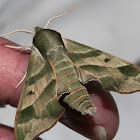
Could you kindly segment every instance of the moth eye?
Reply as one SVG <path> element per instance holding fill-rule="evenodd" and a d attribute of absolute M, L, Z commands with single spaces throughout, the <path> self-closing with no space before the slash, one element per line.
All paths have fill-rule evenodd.
<path fill-rule="evenodd" d="M 42 30 L 44 30 L 42 28 L 37 26 L 38 27 L 35 27 L 34 31 L 35 29 L 35 34 L 36 34 Z"/>

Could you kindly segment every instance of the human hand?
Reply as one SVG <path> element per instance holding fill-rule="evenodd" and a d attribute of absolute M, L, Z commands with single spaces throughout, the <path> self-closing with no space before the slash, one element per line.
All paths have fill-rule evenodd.
<path fill-rule="evenodd" d="M 99 131 L 99 128 L 101 128 L 101 130 L 105 130 L 107 138 L 107 140 L 112 140 L 116 133 L 118 129 L 119 121 L 118 111 L 115 103 L 112 97 L 109 92 L 104 91 L 101 86 L 98 82 L 90 82 L 87 86 L 88 91 L 92 101 L 93 101 L 97 108 L 97 113 L 93 117 L 85 116 L 82 115 L 74 110 L 70 109 L 69 107 L 65 105 L 67 109 L 66 110 L 66 111 L 61 118 L 60 121 L 61 122 L 67 126 L 87 137 L 91 139 L 97 140 L 101 140 L 103 139 L 101 135 L 99 134 L 103 133 L 103 131 Z M 5 45 L 9 45 L 13 46 L 17 45 L 12 42 L 3 38 L 0 38 L 0 104 L 4 105 L 8 104 L 14 107 L 17 107 L 23 85 L 23 83 L 17 88 L 15 88 L 17 84 L 22 78 L 27 70 L 29 59 L 30 54 L 29 53 L 25 53 L 17 50 L 4 47 Z M 0 139 L 9 140 L 15 140 L 13 128 L 11 128 L 7 126 L 1 124 L 0 127 Z"/>

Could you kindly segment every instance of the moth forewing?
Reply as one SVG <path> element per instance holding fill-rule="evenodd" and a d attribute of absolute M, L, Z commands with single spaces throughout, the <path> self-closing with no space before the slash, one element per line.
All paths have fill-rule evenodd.
<path fill-rule="evenodd" d="M 49 129 L 53 126 L 54 126 L 57 121 L 60 117 L 64 111 L 63 107 L 59 104 L 57 97 L 56 86 L 56 81 L 54 77 L 53 71 L 48 61 L 44 61 L 40 55 L 36 50 L 33 50 L 31 55 L 29 64 L 26 78 L 25 82 L 20 99 L 20 100 L 17 111 L 15 125 L 15 131 L 16 139 L 19 140 L 29 140 L 33 139 L 39 135 L 41 133 Z"/>
<path fill-rule="evenodd" d="M 35 35 L 33 39 L 33 47 L 28 68 L 25 82 L 18 107 L 17 112 L 15 124 L 15 133 L 17 140 L 22 140 L 24 139 L 29 140 L 33 139 L 43 132 L 49 129 L 54 126 L 64 111 L 64 108 L 60 105 L 58 101 L 62 94 L 69 93 L 64 99 L 64 103 L 65 102 L 72 108 L 84 114 L 94 115 L 96 111 L 95 105 L 90 101 L 87 90 L 84 86 L 80 84 L 76 71 L 73 65 L 69 59 L 66 55 L 64 49 L 64 44 L 61 35 L 57 32 L 52 30 L 46 29 L 42 29 L 38 26 L 35 30 Z"/>
<path fill-rule="evenodd" d="M 109 54 L 82 44 L 76 42 L 68 39 L 65 39 L 63 38 L 65 46 L 65 49 L 69 58 L 70 58 L 72 62 L 78 70 L 79 75 L 84 71 L 95 78 L 95 79 L 100 81 L 103 86 L 105 90 L 111 91 L 115 91 L 121 93 L 132 93 L 138 91 L 140 91 L 140 68 L 133 64 L 129 62 L 112 55 Z M 90 75 L 89 77 L 89 81 L 91 79 Z M 86 75 L 86 77 L 88 81 L 88 77 Z M 77 52 L 80 50 L 80 53 Z"/>

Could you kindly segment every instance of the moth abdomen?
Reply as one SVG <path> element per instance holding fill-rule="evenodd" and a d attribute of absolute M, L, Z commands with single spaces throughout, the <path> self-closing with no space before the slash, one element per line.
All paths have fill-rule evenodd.
<path fill-rule="evenodd" d="M 64 103 L 65 101 L 68 105 L 69 104 L 70 107 L 80 112 L 84 115 L 94 115 L 96 112 L 96 108 L 94 104 L 92 103 L 90 99 L 87 91 L 85 87 L 81 85 L 79 81 L 78 80 L 74 82 L 69 85 L 69 86 L 71 89 L 71 91 L 69 95 L 67 95 L 64 99 Z"/>
<path fill-rule="evenodd" d="M 60 72 L 59 74 L 61 74 L 62 81 L 64 81 L 64 82 L 69 88 L 70 89 L 70 93 L 64 98 L 64 102 L 66 103 L 72 108 L 80 112 L 84 115 L 88 114 L 90 115 L 94 115 L 96 112 L 96 108 L 95 106 L 91 101 L 89 97 L 88 93 L 86 89 L 79 81 L 79 79 L 73 65 L 72 66 L 71 62 L 69 67 L 71 67 L 70 71 L 65 72 L 65 73 L 61 71 Z M 67 68 L 65 70 L 69 68 L 67 66 Z"/>
<path fill-rule="evenodd" d="M 69 92 L 69 94 L 62 100 L 66 103 L 72 108 L 80 112 L 85 115 L 87 114 L 92 115 L 94 115 L 96 112 L 96 108 L 94 104 L 91 101 L 89 97 L 88 93 L 86 89 L 79 81 L 79 77 L 78 77 L 74 67 L 73 65 L 65 54 L 65 53 L 61 52 L 63 53 L 57 53 L 57 58 L 61 58 L 62 59 L 58 59 L 57 63 L 55 60 L 55 57 L 50 60 L 50 62 L 54 70 L 56 77 L 57 85 L 57 95 L 61 97 L 62 94 L 65 93 Z"/>

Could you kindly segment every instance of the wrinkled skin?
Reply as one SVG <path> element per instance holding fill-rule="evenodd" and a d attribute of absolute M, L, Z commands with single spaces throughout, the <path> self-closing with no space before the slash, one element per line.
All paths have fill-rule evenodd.
<path fill-rule="evenodd" d="M 89 116 L 83 116 L 78 112 L 69 108 L 68 106 L 63 103 L 62 103 L 66 109 L 66 111 L 63 115 L 60 120 L 60 122 L 72 129 L 88 138 L 96 140 L 100 140 L 99 133 L 100 133 L 97 128 L 97 125 L 100 126 L 104 127 L 107 136 L 107 140 L 112 140 L 114 137 L 118 129 L 119 123 L 119 117 L 117 108 L 115 102 L 110 93 L 103 90 L 101 85 L 97 82 L 91 82 L 86 85 L 90 96 L 92 101 L 93 101 L 97 108 L 97 113 L 93 117 Z M 10 42 L 10 41 L 3 38 L 0 38 L 0 105 L 4 105 L 8 104 L 14 107 L 17 107 L 20 96 L 21 91 L 23 86 L 23 81 L 22 84 L 16 89 L 15 87 L 19 81 L 20 81 L 27 70 L 30 54 L 31 53 L 22 52 L 18 50 L 7 48 L 3 46 L 6 45 L 16 46 L 17 45 L 12 42 Z M 9 140 L 15 140 L 13 129 L 5 125 L 1 124 L 0 127 L 0 139 Z"/>

